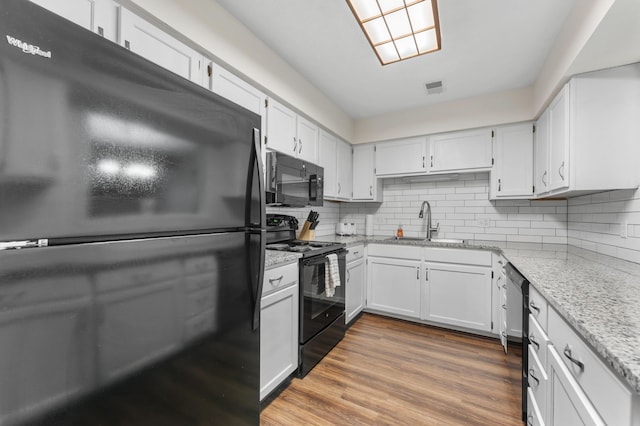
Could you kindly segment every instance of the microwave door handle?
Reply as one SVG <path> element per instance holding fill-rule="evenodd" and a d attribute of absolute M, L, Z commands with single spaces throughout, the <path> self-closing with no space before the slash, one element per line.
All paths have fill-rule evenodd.
<path fill-rule="evenodd" d="M 308 183 L 309 187 L 309 198 L 312 202 L 317 200 L 318 178 L 317 174 L 313 174 L 311 175 L 310 175 Z"/>

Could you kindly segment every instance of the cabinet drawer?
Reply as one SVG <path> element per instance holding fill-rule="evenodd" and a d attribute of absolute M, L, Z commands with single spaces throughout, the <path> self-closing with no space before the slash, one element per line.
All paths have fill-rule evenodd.
<path fill-rule="evenodd" d="M 364 253 L 364 246 L 362 245 L 352 247 L 348 248 L 348 252 L 346 256 L 346 262 L 348 263 L 363 257 Z"/>
<path fill-rule="evenodd" d="M 298 264 L 296 263 L 286 265 L 270 269 L 265 271 L 262 294 L 263 296 L 277 290 L 292 284 L 298 281 Z"/>
<path fill-rule="evenodd" d="M 191 317 L 201 313 L 214 307 L 215 299 L 215 295 L 212 289 L 207 289 L 196 292 L 187 295 L 187 302 L 186 311 L 187 317 Z"/>
<path fill-rule="evenodd" d="M 426 261 L 473 265 L 486 266 L 491 266 L 492 255 L 491 251 L 448 248 L 440 248 L 427 247 L 423 248 L 424 258 Z"/>
<path fill-rule="evenodd" d="M 100 272 L 96 274 L 96 284 L 99 292 L 104 292 L 118 289 L 166 281 L 181 275 L 182 269 L 180 262 L 176 260 L 157 263 L 141 266 L 132 266 Z"/>
<path fill-rule="evenodd" d="M 389 245 L 383 244 L 374 244 L 369 246 L 368 251 L 368 256 L 375 256 L 408 260 L 421 260 L 422 251 L 420 246 Z"/>
<path fill-rule="evenodd" d="M 572 376 L 582 389 L 605 422 L 611 425 L 622 425 L 631 424 L 632 410 L 632 395 L 622 382 L 598 359 L 596 355 L 570 327 L 555 310 L 549 309 L 549 337 L 560 358 Z M 570 357 L 583 364 L 583 369 L 568 358 Z"/>
<path fill-rule="evenodd" d="M 534 287 L 530 285 L 529 288 L 529 307 L 530 315 L 534 317 L 537 321 L 541 327 L 543 331 L 548 330 L 547 325 L 547 316 L 548 306 L 546 301 Z"/>
<path fill-rule="evenodd" d="M 185 270 L 186 274 L 199 274 L 207 271 L 211 271 L 215 269 L 216 264 L 216 260 L 214 256 L 200 256 L 196 257 L 185 259 Z"/>
<path fill-rule="evenodd" d="M 214 329 L 214 310 L 210 309 L 195 316 L 187 320 L 185 330 L 185 339 L 190 340 L 196 338 Z"/>
<path fill-rule="evenodd" d="M 186 277 L 186 286 L 187 292 L 195 292 L 206 288 L 210 288 L 214 286 L 216 275 L 210 272 L 193 276 Z"/>
<path fill-rule="evenodd" d="M 543 416 L 539 409 L 539 407 L 536 399 L 531 388 L 528 388 L 527 391 L 527 425 L 534 426 L 543 426 L 545 425 Z"/>
<path fill-rule="evenodd" d="M 539 411 L 542 415 L 543 420 L 546 412 L 546 401 L 548 381 L 548 376 L 546 370 L 542 365 L 534 349 L 530 345 L 528 348 L 528 391 L 531 391 L 536 400 Z"/>
<path fill-rule="evenodd" d="M 535 318 L 530 314 L 529 317 L 529 333 L 528 337 L 529 343 L 529 347 L 535 352 L 539 359 L 543 368 L 547 369 L 547 348 L 549 341 L 547 334 L 543 331 L 541 327 Z"/>

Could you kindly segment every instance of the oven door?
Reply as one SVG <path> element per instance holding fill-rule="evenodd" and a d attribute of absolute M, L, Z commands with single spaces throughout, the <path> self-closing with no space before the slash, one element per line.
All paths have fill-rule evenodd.
<path fill-rule="evenodd" d="M 335 288 L 335 294 L 330 297 L 326 296 L 325 287 L 325 280 L 328 273 L 328 263 L 325 255 L 301 260 L 300 279 L 300 343 L 303 344 L 325 328 L 343 313 L 345 309 L 345 279 L 346 257 L 347 250 L 337 251 L 341 285 Z"/>

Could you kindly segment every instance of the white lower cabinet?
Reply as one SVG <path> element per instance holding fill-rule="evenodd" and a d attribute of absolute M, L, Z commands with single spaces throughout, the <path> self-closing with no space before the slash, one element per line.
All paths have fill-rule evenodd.
<path fill-rule="evenodd" d="M 262 400 L 298 368 L 298 334 L 299 300 L 298 269 L 297 262 L 265 271 L 261 304 L 260 349 L 260 399 Z"/>
<path fill-rule="evenodd" d="M 421 319 L 483 331 L 491 331 L 492 305 L 491 268 L 477 266 L 424 262 L 425 277 L 422 297 L 423 301 Z"/>
<path fill-rule="evenodd" d="M 421 262 L 416 260 L 407 260 L 391 258 L 369 257 L 367 274 L 369 278 L 367 293 L 367 308 L 383 312 L 414 318 L 420 318 L 420 301 L 421 291 L 420 287 L 421 277 Z"/>
<path fill-rule="evenodd" d="M 549 346 L 549 369 L 548 422 L 549 426 L 590 425 L 605 425 L 586 395 L 582 390 L 562 361 L 554 346 Z M 623 423 L 611 423 L 621 425 Z"/>
<path fill-rule="evenodd" d="M 346 304 L 345 324 L 349 324 L 364 308 L 365 302 L 365 267 L 363 253 L 364 255 L 364 246 L 356 246 L 349 249 L 347 256 L 346 273 L 346 286 L 345 290 Z"/>

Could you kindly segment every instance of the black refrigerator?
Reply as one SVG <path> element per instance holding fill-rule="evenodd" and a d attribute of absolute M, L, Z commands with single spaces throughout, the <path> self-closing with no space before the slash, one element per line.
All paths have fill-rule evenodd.
<path fill-rule="evenodd" d="M 260 155 L 260 117 L 26 0 L 4 0 L 0 9 L 0 156 L 0 424 L 259 424 L 259 305 L 264 262 L 265 224 Z"/>

